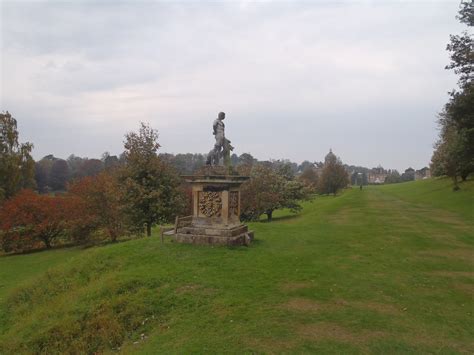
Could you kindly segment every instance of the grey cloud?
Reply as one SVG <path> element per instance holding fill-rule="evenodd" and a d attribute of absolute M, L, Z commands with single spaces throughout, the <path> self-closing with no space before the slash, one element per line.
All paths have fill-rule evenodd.
<path fill-rule="evenodd" d="M 25 132 L 35 144 L 38 155 L 53 153 L 64 156 L 72 153 L 98 156 L 103 150 L 120 149 L 123 133 L 136 128 L 139 120 L 149 121 L 160 130 L 164 149 L 174 152 L 209 151 L 209 126 L 217 111 L 224 110 L 229 114 L 228 131 L 239 152 L 249 152 L 261 158 L 290 158 L 294 160 L 320 160 L 331 146 L 347 162 L 369 165 L 383 164 L 389 167 L 420 166 L 428 163 L 436 132 L 434 121 L 456 79 L 443 69 L 449 59 L 444 50 L 450 33 L 460 32 L 461 28 L 454 18 L 458 3 L 437 2 L 417 3 L 344 2 L 334 4 L 326 2 L 205 3 L 191 2 L 80 2 L 2 3 L 2 108 L 11 110 L 23 124 Z M 71 139 L 71 128 L 84 132 L 79 140 Z M 52 133 L 64 135 L 62 143 L 53 144 Z"/>

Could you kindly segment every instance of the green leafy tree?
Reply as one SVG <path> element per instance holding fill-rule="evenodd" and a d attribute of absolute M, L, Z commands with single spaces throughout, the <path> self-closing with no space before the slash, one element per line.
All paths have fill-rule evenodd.
<path fill-rule="evenodd" d="M 39 161 L 35 163 L 35 178 L 38 190 L 41 193 L 47 193 L 51 191 L 50 180 L 51 170 L 54 163 L 58 159 L 51 154 L 44 157 Z"/>
<path fill-rule="evenodd" d="M 440 123 L 442 129 L 441 134 L 442 140 L 446 139 L 447 142 L 451 141 L 454 145 L 450 149 L 451 153 L 450 158 L 454 157 L 457 162 L 456 174 L 458 174 L 464 181 L 470 173 L 474 171 L 474 84 L 472 82 L 465 85 L 461 92 L 453 93 L 451 100 L 445 105 L 445 111 L 441 114 Z"/>
<path fill-rule="evenodd" d="M 244 153 L 239 156 L 239 164 L 241 165 L 252 166 L 257 160 L 249 153 Z"/>
<path fill-rule="evenodd" d="M 125 164 L 121 172 L 121 179 L 125 187 L 124 196 L 130 218 L 134 226 L 140 230 L 145 224 L 147 237 L 151 235 L 151 227 L 158 222 L 169 222 L 177 211 L 181 209 L 183 204 L 183 197 L 181 193 L 179 177 L 172 167 L 158 157 L 157 152 L 160 147 L 158 140 L 158 132 L 142 122 L 139 131 L 126 134 L 124 145 L 125 149 L 124 156 Z"/>
<path fill-rule="evenodd" d="M 85 159 L 85 160 L 80 169 L 80 174 L 82 177 L 91 176 L 97 176 L 104 168 L 103 162 L 101 160 L 97 159 Z"/>
<path fill-rule="evenodd" d="M 464 87 L 466 85 L 470 85 L 472 82 L 474 70 L 474 63 L 473 40 L 472 36 L 468 31 L 464 31 L 461 35 L 450 35 L 450 42 L 446 48 L 448 52 L 450 52 L 451 63 L 446 66 L 446 69 L 453 69 L 455 73 L 459 75 L 459 83 L 460 87 Z M 466 24 L 469 28 L 474 26 L 474 2 L 472 1 L 461 1 L 460 8 L 457 18 L 460 22 Z"/>
<path fill-rule="evenodd" d="M 281 161 L 277 160 L 278 161 L 273 161 L 272 164 L 277 171 L 279 175 L 283 176 L 286 180 L 293 180 L 295 177 L 295 173 L 297 170 L 297 164 L 291 162 L 286 160 Z"/>
<path fill-rule="evenodd" d="M 110 170 L 116 168 L 120 163 L 118 157 L 114 155 L 114 156 L 111 155 L 107 152 L 106 152 L 102 154 L 102 159 L 105 171 L 106 170 Z"/>
<path fill-rule="evenodd" d="M 446 175 L 452 178 L 454 186 L 454 190 L 459 190 L 458 179 L 463 166 L 462 158 L 465 153 L 461 138 L 455 127 L 449 123 L 443 123 L 440 135 L 440 140 L 436 143 L 431 162 L 431 167 L 434 176 Z"/>
<path fill-rule="evenodd" d="M 183 154 L 177 154 L 175 155 L 167 153 L 163 153 L 158 156 L 164 160 L 171 164 L 180 174 L 192 174 L 199 169 L 205 165 L 206 157 L 201 154 L 193 154 L 189 153 Z"/>
<path fill-rule="evenodd" d="M 342 163 L 340 159 L 331 151 L 326 155 L 324 165 L 319 182 L 318 192 L 321 194 L 332 194 L 336 195 L 338 191 L 348 186 L 350 182 L 349 176 Z"/>
<path fill-rule="evenodd" d="M 49 185 L 53 191 L 64 191 L 66 188 L 66 184 L 70 176 L 70 172 L 69 167 L 66 161 L 62 159 L 55 159 L 52 164 L 49 176 Z"/>
<path fill-rule="evenodd" d="M 304 172 L 307 168 L 312 167 L 316 166 L 315 165 L 315 164 L 310 162 L 306 160 L 302 162 L 298 167 L 298 171 Z"/>
<path fill-rule="evenodd" d="M 5 198 L 9 198 L 16 194 L 21 188 L 36 188 L 35 178 L 35 164 L 31 154 L 33 146 L 31 143 L 19 143 L 19 133 L 17 127 L 17 122 L 8 111 L 5 113 L 0 113 L 0 202 Z"/>
<path fill-rule="evenodd" d="M 315 170 L 314 166 L 308 165 L 307 165 L 303 172 L 299 175 L 298 180 L 302 182 L 311 192 L 315 192 L 317 188 L 319 179 L 318 175 Z"/>
<path fill-rule="evenodd" d="M 402 182 L 413 181 L 415 180 L 415 170 L 412 168 L 410 167 L 404 171 L 401 176 L 401 180 Z"/>
<path fill-rule="evenodd" d="M 443 109 L 438 122 L 440 129 L 440 139 L 436 142 L 431 164 L 433 175 L 447 175 L 453 179 L 455 190 L 459 189 L 458 182 L 458 176 L 465 180 L 470 173 L 474 172 L 474 85 L 472 81 L 474 74 L 474 52 L 473 48 L 474 42 L 472 36 L 467 30 L 460 35 L 451 35 L 447 49 L 450 53 L 451 62 L 445 69 L 453 69 L 455 73 L 459 75 L 459 90 L 453 90 L 450 94 L 450 99 Z M 459 12 L 458 19 L 469 27 L 474 26 L 474 1 L 462 1 Z"/>
<path fill-rule="evenodd" d="M 385 179 L 385 183 L 389 184 L 392 183 L 399 183 L 403 180 L 401 180 L 401 176 L 397 170 L 393 170 L 392 169 Z"/>
<path fill-rule="evenodd" d="M 84 163 L 84 159 L 73 154 L 71 154 L 67 159 L 67 163 L 69 167 L 70 175 L 70 177 L 72 180 L 83 177 L 81 175 L 81 170 L 82 166 Z"/>
<path fill-rule="evenodd" d="M 308 198 L 308 191 L 301 182 L 287 179 L 271 166 L 264 164 L 255 164 L 250 173 L 250 180 L 242 186 L 241 192 L 242 196 L 241 218 L 245 220 L 259 220 L 260 216 L 266 214 L 268 221 L 272 221 L 273 212 L 278 209 L 286 208 L 295 213 L 301 210 L 300 200 Z M 247 173 L 248 166 L 243 165 L 239 170 L 242 169 Z"/>

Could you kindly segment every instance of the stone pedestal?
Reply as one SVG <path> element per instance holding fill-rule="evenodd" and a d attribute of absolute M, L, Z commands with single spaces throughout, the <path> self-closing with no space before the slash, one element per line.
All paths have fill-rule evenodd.
<path fill-rule="evenodd" d="M 253 238 L 253 232 L 248 230 L 248 227 L 240 222 L 240 185 L 250 178 L 237 175 L 214 175 L 211 170 L 206 173 L 189 176 L 185 176 L 186 181 L 191 184 L 192 188 L 193 202 L 193 214 L 191 218 L 187 216 L 186 223 L 177 222 L 175 238 L 177 242 L 197 244 L 226 245 L 248 245 Z"/>

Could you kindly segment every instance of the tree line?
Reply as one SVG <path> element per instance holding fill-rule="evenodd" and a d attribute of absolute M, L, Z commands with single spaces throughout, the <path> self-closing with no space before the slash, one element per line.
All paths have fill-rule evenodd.
<path fill-rule="evenodd" d="M 48 155 L 35 163 L 34 177 L 37 189 L 41 193 L 65 191 L 68 183 L 89 176 L 95 176 L 104 171 L 112 169 L 125 163 L 123 154 L 117 156 L 104 152 L 101 159 L 91 158 L 82 158 L 71 154 L 66 160 L 57 158 L 52 155 Z M 305 181 L 315 179 L 314 175 L 320 173 L 324 166 L 324 162 L 310 162 L 306 160 L 299 164 L 286 160 L 278 160 L 260 161 L 247 152 L 240 155 L 233 154 L 231 158 L 233 166 L 251 166 L 261 164 L 272 167 L 274 170 L 282 172 L 285 176 L 293 178 L 298 177 Z M 344 168 L 350 175 L 351 185 L 369 185 L 368 176 L 371 172 L 382 170 L 387 174 L 384 183 L 397 183 L 415 180 L 414 172 L 406 171 L 401 174 L 395 169 L 386 170 L 380 167 L 370 169 L 365 167 L 343 164 Z M 159 157 L 164 160 L 180 174 L 185 175 L 191 175 L 205 165 L 206 155 L 198 153 L 173 154 L 160 152 Z M 313 180 L 312 185 L 316 185 Z"/>
<path fill-rule="evenodd" d="M 18 252 L 42 248 L 50 248 L 56 245 L 96 243 L 106 240 L 114 242 L 121 236 L 131 236 L 143 233 L 150 236 L 154 225 L 168 223 L 177 215 L 191 215 L 191 191 L 180 175 L 193 173 L 204 165 L 205 156 L 201 154 L 159 154 L 158 132 L 143 122 L 137 132 L 130 132 L 125 135 L 124 151 L 119 157 L 104 153 L 101 159 L 80 158 L 72 155 L 65 161 L 49 155 L 35 163 L 31 156 L 32 143 L 20 143 L 16 121 L 8 112 L 0 116 L 2 126 L 0 164 L 2 173 L 0 207 L 0 247 L 6 252 Z M 301 201 L 308 200 L 316 194 L 335 194 L 350 183 L 349 176 L 340 159 L 331 152 L 327 155 L 324 163 L 320 163 L 321 173 L 316 173 L 309 162 L 298 165 L 287 160 L 259 161 L 248 153 L 232 157 L 235 168 L 240 174 L 250 176 L 250 181 L 242 186 L 241 220 L 258 221 L 263 214 L 271 221 L 274 210 L 286 208 L 295 213 L 301 210 Z M 298 170 L 305 166 L 303 174 Z"/>
<path fill-rule="evenodd" d="M 0 115 L 0 147 L 1 151 L 0 162 L 0 200 L 11 197 L 15 192 L 22 188 L 32 188 L 41 193 L 52 193 L 63 192 L 67 190 L 67 185 L 81 178 L 98 175 L 103 171 L 108 171 L 125 164 L 125 154 L 111 155 L 106 151 L 100 158 L 80 157 L 72 154 L 66 159 L 62 159 L 50 154 L 35 162 L 31 156 L 32 144 L 28 142 L 19 144 L 16 120 L 8 112 Z M 299 164 L 286 159 L 280 160 L 259 161 L 249 153 L 244 153 L 240 155 L 232 154 L 231 161 L 233 166 L 252 166 L 258 164 L 263 164 L 283 173 L 287 178 L 299 176 L 306 181 L 314 179 L 314 173 L 319 175 L 325 163 L 316 161 L 312 162 L 306 160 Z M 165 153 L 158 153 L 159 157 L 170 165 L 180 174 L 187 175 L 192 174 L 205 165 L 206 155 L 198 153 L 172 154 Z M 367 177 L 370 172 L 381 167 L 371 169 L 364 167 L 344 164 L 344 168 L 351 174 L 351 185 L 368 185 Z M 400 174 L 395 170 L 388 170 L 388 177 L 384 183 L 393 183 L 413 180 L 415 176 L 406 173 Z"/>
<path fill-rule="evenodd" d="M 138 132 L 131 132 L 125 135 L 124 152 L 121 157 L 122 164 L 106 155 L 99 165 L 95 160 L 83 160 L 77 166 L 77 176 L 65 184 L 66 175 L 70 174 L 68 162 L 48 156 L 39 162 L 47 182 L 46 187 L 59 190 L 59 193 L 41 194 L 33 190 L 41 186 L 34 181 L 35 167 L 30 155 L 32 144 L 19 144 L 16 122 L 7 112 L 8 120 L 2 119 L 2 127 L 6 123 L 11 124 L 10 131 L 16 132 L 9 141 L 8 149 L 1 149 L 0 162 L 2 169 L 9 168 L 16 171 L 8 173 L 16 179 L 3 181 L 0 187 L 3 197 L 0 203 L 0 247 L 6 252 L 17 252 L 45 247 L 50 248 L 56 244 L 82 244 L 105 240 L 116 241 L 118 237 L 125 235 L 134 235 L 144 232 L 149 236 L 153 225 L 170 221 L 177 214 L 182 213 L 187 208 L 185 189 L 177 172 L 164 160 L 159 158 L 157 151 L 159 147 L 157 131 L 142 123 Z M 76 163 L 80 161 L 72 157 L 69 161 Z M 27 162 L 28 170 L 21 162 Z M 61 185 L 57 180 L 62 176 Z"/>
<path fill-rule="evenodd" d="M 474 172 L 474 85 L 472 81 L 474 74 L 474 41 L 471 33 L 474 22 L 474 1 L 462 1 L 457 19 L 469 28 L 460 35 L 451 35 L 449 43 L 446 48 L 450 55 L 451 62 L 445 68 L 453 71 L 459 76 L 458 89 L 451 90 L 449 99 L 439 116 L 438 124 L 440 129 L 439 138 L 436 143 L 431 162 L 431 169 L 434 176 L 446 175 L 452 178 L 454 185 L 454 190 L 459 190 L 458 179 L 466 180 L 469 175 Z"/>

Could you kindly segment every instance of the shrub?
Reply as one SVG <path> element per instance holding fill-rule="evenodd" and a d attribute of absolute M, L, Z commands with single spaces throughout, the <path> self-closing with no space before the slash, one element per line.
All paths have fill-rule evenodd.
<path fill-rule="evenodd" d="M 86 177 L 74 183 L 69 186 L 67 199 L 69 200 L 68 223 L 71 236 L 77 241 L 84 241 L 88 240 L 91 234 L 99 229 L 104 230 L 107 236 L 111 241 L 115 241 L 126 229 L 126 217 L 124 212 L 123 193 L 115 177 L 109 173 L 104 172 L 96 176 Z"/>
<path fill-rule="evenodd" d="M 299 201 L 308 198 L 308 191 L 299 181 L 289 180 L 282 174 L 271 167 L 260 164 L 255 164 L 251 169 L 250 176 L 250 180 L 243 185 L 241 191 L 241 199 L 242 203 L 241 212 L 241 218 L 244 220 L 259 220 L 260 216 L 266 214 L 268 221 L 272 221 L 273 212 L 278 209 L 287 208 L 294 213 L 298 212 L 301 208 Z"/>
<path fill-rule="evenodd" d="M 38 248 L 43 245 L 47 248 L 51 248 L 53 242 L 64 233 L 66 226 L 65 220 L 66 206 L 66 202 L 64 197 L 40 195 L 31 190 L 23 190 L 12 198 L 6 201 L 0 210 L 1 248 L 7 252 L 12 252 L 24 251 Z"/>

